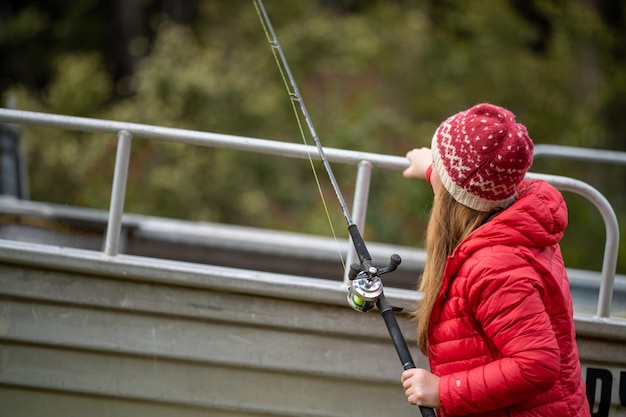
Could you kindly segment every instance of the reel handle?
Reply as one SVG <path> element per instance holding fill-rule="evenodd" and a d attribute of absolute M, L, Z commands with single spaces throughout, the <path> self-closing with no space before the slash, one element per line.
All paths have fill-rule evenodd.
<path fill-rule="evenodd" d="M 357 263 L 353 263 L 350 265 L 350 269 L 348 275 L 349 280 L 354 280 L 361 270 L 361 268 L 359 264 Z"/>
<path fill-rule="evenodd" d="M 395 270 L 400 264 L 402 260 L 401 259 L 400 255 L 396 254 L 392 254 L 390 260 L 388 267 L 388 272 L 391 272 Z"/>
<path fill-rule="evenodd" d="M 386 267 L 379 270 L 379 274 L 383 274 L 395 271 L 402 261 L 400 255 L 396 254 L 392 254 L 390 258 L 389 264 Z"/>
<path fill-rule="evenodd" d="M 377 271 L 377 274 L 380 275 L 391 272 L 395 271 L 401 262 L 401 257 L 397 254 L 392 254 L 389 263 L 386 267 L 381 269 Z M 354 280 L 357 276 L 362 270 L 360 265 L 358 263 L 354 263 L 350 265 L 350 269 L 348 275 L 349 280 Z"/>

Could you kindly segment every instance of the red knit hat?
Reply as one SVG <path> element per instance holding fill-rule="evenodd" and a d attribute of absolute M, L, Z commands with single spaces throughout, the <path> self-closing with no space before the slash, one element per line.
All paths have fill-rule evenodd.
<path fill-rule="evenodd" d="M 517 188 L 532 164 L 533 152 L 533 144 L 524 125 L 516 123 L 514 115 L 505 108 L 489 104 L 478 104 L 468 110 L 455 114 L 443 122 L 436 131 L 432 141 L 433 164 L 442 181 L 443 185 L 457 202 L 478 211 L 489 211 L 495 208 L 505 208 L 515 200 Z"/>

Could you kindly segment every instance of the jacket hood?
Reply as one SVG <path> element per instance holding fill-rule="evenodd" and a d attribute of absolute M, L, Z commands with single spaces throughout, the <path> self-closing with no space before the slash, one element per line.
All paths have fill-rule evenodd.
<path fill-rule="evenodd" d="M 548 183 L 541 180 L 533 180 L 531 181 L 524 181 L 519 185 L 517 201 L 497 215 L 487 223 L 476 230 L 460 244 L 455 253 L 463 258 L 486 246 L 500 245 L 533 248 L 540 248 L 554 245 L 562 239 L 568 220 L 567 208 L 561 193 Z"/>

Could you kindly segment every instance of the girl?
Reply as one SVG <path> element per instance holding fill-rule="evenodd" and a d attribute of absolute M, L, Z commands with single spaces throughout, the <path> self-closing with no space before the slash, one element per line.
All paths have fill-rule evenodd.
<path fill-rule="evenodd" d="M 444 121 L 435 132 L 431 148 L 414 149 L 406 154 L 411 164 L 402 174 L 407 178 L 424 178 L 431 183 L 435 193 L 426 239 L 427 260 L 419 288 L 424 297 L 415 314 L 418 324 L 418 346 L 429 357 L 431 372 L 421 369 L 409 369 L 401 375 L 409 403 L 437 408 L 438 416 L 528 417 L 532 416 L 589 417 L 590 413 L 583 383 L 575 338 L 572 301 L 568 280 L 559 245 L 567 223 L 567 209 L 561 194 L 546 181 L 525 181 L 524 177 L 532 162 L 533 144 L 524 126 L 516 122 L 511 111 L 489 104 L 479 104 Z"/>

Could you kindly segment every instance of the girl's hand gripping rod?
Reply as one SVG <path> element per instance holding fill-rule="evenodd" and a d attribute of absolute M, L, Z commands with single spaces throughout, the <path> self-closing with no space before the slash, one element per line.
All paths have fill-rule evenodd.
<path fill-rule="evenodd" d="M 394 314 L 394 309 L 388 302 L 384 296 L 382 282 L 379 275 L 394 271 L 401 262 L 400 256 L 396 254 L 392 255 L 388 266 L 380 269 L 372 265 L 371 258 L 364 241 L 356 225 L 353 221 L 323 148 L 314 128 L 305 105 L 277 38 L 266 11 L 261 0 L 254 0 L 255 7 L 278 66 L 292 101 L 296 115 L 299 120 L 295 102 L 297 103 L 315 143 L 324 166 L 340 204 L 345 218 L 348 224 L 348 230 L 360 263 L 351 265 L 349 275 L 351 283 L 348 296 L 348 302 L 353 309 L 362 312 L 366 312 L 376 306 L 382 315 L 400 359 L 404 370 L 416 368 Z M 423 417 L 435 417 L 434 409 L 420 406 L 419 408 Z"/>

